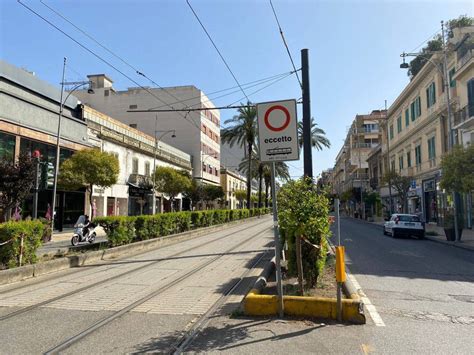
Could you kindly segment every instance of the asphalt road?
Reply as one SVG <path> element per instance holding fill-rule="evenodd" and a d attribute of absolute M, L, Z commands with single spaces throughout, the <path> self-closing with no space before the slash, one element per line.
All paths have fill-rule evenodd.
<path fill-rule="evenodd" d="M 211 308 L 216 315 L 226 316 L 235 310 L 270 258 L 269 247 L 272 242 L 272 221 L 270 215 L 250 221 L 246 221 L 223 230 L 126 259 L 107 261 L 40 277 L 11 285 L 0 286 L 0 354 L 38 354 L 50 351 L 69 339 L 82 333 L 87 335 L 58 352 L 63 354 L 131 353 L 149 351 L 169 353 L 187 330 Z M 99 323 L 90 333 L 83 333 Z M 239 287 L 234 287 L 239 280 L 243 281 Z M 226 298 L 222 297 L 232 290 Z M 258 261 L 257 268 L 252 268 Z"/>
<path fill-rule="evenodd" d="M 341 239 L 346 248 L 347 262 L 349 268 L 368 300 L 375 307 L 370 307 L 378 324 L 376 324 L 366 308 L 366 314 L 368 321 L 366 325 L 341 325 L 325 321 L 311 321 L 263 319 L 240 319 L 216 318 L 188 349 L 199 352 L 221 351 L 246 354 L 264 353 L 287 354 L 291 353 L 358 354 L 474 354 L 474 252 L 448 246 L 427 240 L 405 239 L 395 239 L 383 235 L 381 227 L 361 221 L 347 218 L 341 220 Z"/>

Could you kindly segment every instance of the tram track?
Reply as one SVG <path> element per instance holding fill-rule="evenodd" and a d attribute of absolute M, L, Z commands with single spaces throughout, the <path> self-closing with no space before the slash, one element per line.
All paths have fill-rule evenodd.
<path fill-rule="evenodd" d="M 230 237 L 236 233 L 234 229 L 242 226 L 233 226 L 231 231 L 218 238 L 198 247 L 194 246 L 173 254 L 166 256 L 155 261 L 151 261 L 144 265 L 138 267 L 98 281 L 48 299 L 19 309 L 1 316 L 0 317 L 0 322 L 23 314 L 29 312 L 57 301 L 91 289 L 97 286 L 103 285 L 105 283 L 117 280 L 123 277 L 129 276 L 145 269 L 166 261 L 171 258 L 179 257 L 187 253 L 209 245 L 209 244 L 218 242 Z M 260 226 L 268 221 L 265 221 L 240 229 L 239 232 L 246 231 Z M 14 292 L 23 287 L 7 291 L 8 292 Z M 258 234 L 269 228 L 266 227 L 257 233 Z M 119 264 L 124 261 L 117 261 L 117 264 Z M 30 290 L 29 292 L 34 292 L 34 290 Z M 17 296 L 15 295 L 11 297 Z"/>
<path fill-rule="evenodd" d="M 232 252 L 253 240 L 257 237 L 268 232 L 271 227 L 267 227 L 254 233 L 247 238 L 206 261 L 202 263 L 198 266 L 169 282 L 161 286 L 144 296 L 117 311 L 112 314 L 100 319 L 90 326 L 82 331 L 70 337 L 44 353 L 49 355 L 57 354 L 90 335 L 99 329 L 119 318 L 130 311 L 164 292 L 188 279 L 192 276 L 202 271 L 207 267 Z M 239 279 L 239 280 L 226 290 L 220 298 L 202 318 L 208 317 L 225 299 L 242 281 L 245 277 L 261 260 L 266 253 L 265 251 Z M 186 339 L 196 336 L 194 332 L 180 343 L 188 345 L 189 341 L 185 343 Z M 194 326 L 190 331 L 195 330 Z M 201 321 L 197 323 L 203 324 Z"/>

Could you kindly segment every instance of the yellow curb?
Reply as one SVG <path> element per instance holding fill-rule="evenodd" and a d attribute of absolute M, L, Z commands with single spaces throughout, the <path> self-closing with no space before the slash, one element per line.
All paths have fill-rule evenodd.
<path fill-rule="evenodd" d="M 283 296 L 284 308 L 284 313 L 287 315 L 333 319 L 337 319 L 337 303 L 336 299 L 319 297 L 295 296 Z M 261 295 L 257 289 L 252 289 L 247 295 L 244 300 L 244 311 L 246 315 L 265 316 L 277 315 L 278 311 L 278 300 L 276 295 Z M 365 324 L 366 320 L 363 311 L 362 303 L 357 295 L 355 299 L 342 299 L 342 320 L 358 324 Z"/>

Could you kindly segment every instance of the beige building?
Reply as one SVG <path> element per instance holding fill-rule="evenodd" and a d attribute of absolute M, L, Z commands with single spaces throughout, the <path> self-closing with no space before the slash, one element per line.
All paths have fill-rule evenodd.
<path fill-rule="evenodd" d="M 408 209 L 409 213 L 421 212 L 427 222 L 438 222 L 447 203 L 447 197 L 439 187 L 439 182 L 442 173 L 440 169 L 441 156 L 449 149 L 449 127 L 447 111 L 447 99 L 441 70 L 443 61 L 441 52 L 430 57 L 433 64 L 427 62 L 405 88 L 388 110 L 388 117 L 386 131 L 388 142 L 382 145 L 382 152 L 385 162 L 385 171 L 388 167 L 403 176 L 408 176 L 412 178 L 412 186 L 409 192 Z M 458 120 L 453 122 L 455 142 L 460 141 L 457 132 L 462 132 L 462 137 L 470 141 L 470 133 L 472 123 L 466 115 L 459 119 L 463 113 L 469 113 L 468 96 L 460 93 L 467 92 L 468 82 L 473 77 L 472 58 L 466 59 L 472 51 L 458 51 L 463 53 L 463 58 L 459 57 L 453 49 L 457 48 L 466 34 L 469 39 L 474 28 L 455 29 L 454 36 L 449 42 L 448 61 L 448 71 L 450 78 L 449 88 L 451 97 L 451 106 L 453 111 L 457 111 Z M 393 201 L 395 209 L 401 208 L 396 192 L 392 191 Z M 388 205 L 388 190 L 385 186 L 381 191 L 382 197 Z"/>
<path fill-rule="evenodd" d="M 231 209 L 245 208 L 245 201 L 241 204 L 238 200 L 235 195 L 235 191 L 240 190 L 246 190 L 246 178 L 243 176 L 231 170 L 225 168 L 221 168 L 220 172 L 221 184 L 225 194 L 226 208 Z"/>
<path fill-rule="evenodd" d="M 331 179 L 333 183 L 333 193 L 340 196 L 349 191 L 353 191 L 358 195 L 349 201 L 346 207 L 348 210 L 353 212 L 361 209 L 360 202 L 360 196 L 361 192 L 368 190 L 370 186 L 369 181 L 369 172 L 367 160 L 368 156 L 375 148 L 379 146 L 381 139 L 381 134 L 380 123 L 385 118 L 386 114 L 385 110 L 373 110 L 370 114 L 362 115 L 356 115 L 349 129 L 343 146 L 337 155 L 335 165 L 333 169 Z"/>

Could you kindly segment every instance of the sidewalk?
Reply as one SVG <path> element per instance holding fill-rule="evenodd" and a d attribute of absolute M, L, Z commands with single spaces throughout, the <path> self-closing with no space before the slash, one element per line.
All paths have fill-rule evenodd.
<path fill-rule="evenodd" d="M 430 224 L 426 224 L 426 234 L 425 238 L 432 241 L 436 242 L 441 243 L 455 247 L 466 249 L 474 251 L 474 229 L 463 229 L 461 240 L 460 242 L 447 241 L 445 235 L 443 228 L 436 225 Z M 366 222 L 377 225 L 383 226 L 385 222 L 380 220 L 379 222 Z M 438 235 L 429 235 L 435 233 Z"/>

